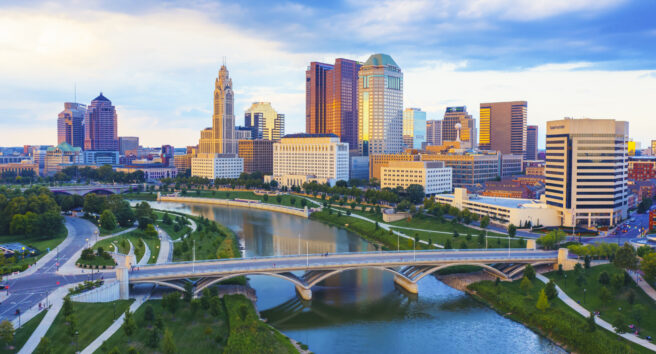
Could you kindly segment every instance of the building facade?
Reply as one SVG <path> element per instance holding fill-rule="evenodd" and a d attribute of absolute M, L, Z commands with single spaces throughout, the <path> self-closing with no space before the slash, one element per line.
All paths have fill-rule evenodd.
<path fill-rule="evenodd" d="M 120 155 L 136 155 L 139 147 L 139 137 L 119 137 L 119 151 Z"/>
<path fill-rule="evenodd" d="M 523 155 L 503 154 L 499 153 L 498 155 L 500 160 L 499 165 L 500 169 L 499 176 L 504 177 L 516 175 L 521 174 L 523 170 Z"/>
<path fill-rule="evenodd" d="M 10 163 L 0 164 L 0 175 L 11 174 L 17 176 L 28 176 L 30 177 L 39 175 L 39 168 L 38 164 L 30 162 L 29 160 L 25 160 L 18 163 Z"/>
<path fill-rule="evenodd" d="M 527 143 L 527 101 L 514 101 L 510 102 L 480 103 L 480 125 L 479 148 L 483 150 L 489 150 L 498 151 L 504 154 L 511 154 L 524 155 Z"/>
<path fill-rule="evenodd" d="M 466 152 L 462 153 L 428 154 L 421 154 L 421 160 L 426 161 L 443 161 L 446 167 L 451 167 L 453 175 L 452 180 L 454 188 L 472 188 L 482 184 L 487 181 L 497 179 L 499 176 L 500 168 L 499 164 L 500 160 L 497 154 L 487 154 L 471 152 Z"/>
<path fill-rule="evenodd" d="M 444 142 L 453 142 L 457 141 L 461 143 L 461 148 L 466 149 L 472 149 L 477 147 L 476 140 L 476 122 L 467 111 L 466 106 L 457 106 L 455 107 L 447 107 L 444 116 L 442 123 L 442 143 L 432 145 L 440 145 Z"/>
<path fill-rule="evenodd" d="M 234 154 L 213 154 L 199 153 L 197 156 L 191 159 L 191 175 L 212 180 L 219 178 L 225 178 L 234 179 L 238 178 L 244 169 L 243 159 Z"/>
<path fill-rule="evenodd" d="M 396 154 L 401 152 L 403 148 L 402 132 L 403 118 L 402 114 L 403 108 L 403 74 L 399 66 L 388 54 L 373 54 L 360 69 L 358 85 L 358 153 L 364 156 L 380 154 Z"/>
<path fill-rule="evenodd" d="M 628 122 L 617 121 L 610 119 L 567 119 L 547 122 L 546 169 L 546 204 L 558 211 L 562 225 L 569 227 L 576 225 L 591 227 L 595 225 L 614 225 L 627 216 L 628 204 L 627 200 L 628 160 L 627 152 L 628 132 Z"/>
<path fill-rule="evenodd" d="M 260 139 L 278 141 L 284 134 L 284 127 L 285 115 L 277 113 L 272 107 L 270 102 L 254 102 L 251 106 L 245 113 L 245 123 L 246 127 L 251 129 L 251 137 L 254 139 Z"/>
<path fill-rule="evenodd" d="M 357 148 L 358 136 L 358 75 L 361 64 L 353 60 L 338 58 L 335 62 L 332 69 L 326 72 L 326 96 L 325 101 L 326 107 L 325 111 L 326 119 L 325 127 L 326 127 L 325 133 L 331 133 L 340 137 L 340 141 L 348 143 L 351 150 Z"/>
<path fill-rule="evenodd" d="M 273 179 L 283 186 L 297 183 L 294 181 L 306 181 L 310 178 L 316 178 L 334 185 L 339 180 L 349 181 L 349 153 L 348 144 L 340 142 L 340 138 L 333 134 L 292 134 L 284 137 L 277 143 L 273 144 Z"/>
<path fill-rule="evenodd" d="M 109 99 L 106 98 L 101 92 L 99 96 L 92 100 L 86 111 L 84 126 L 85 131 L 84 150 L 101 151 L 114 151 L 118 152 L 119 148 L 117 132 L 117 115 L 116 110 Z"/>
<path fill-rule="evenodd" d="M 86 111 L 86 105 L 78 103 L 68 102 L 64 102 L 65 109 L 59 113 L 57 123 L 57 137 L 58 135 L 57 144 L 67 143 L 72 146 L 82 148 L 84 147 L 84 122 Z"/>
<path fill-rule="evenodd" d="M 537 160 L 538 150 L 538 125 L 527 125 L 527 135 L 526 152 L 524 156 L 526 160 Z"/>
<path fill-rule="evenodd" d="M 55 147 L 49 147 L 46 151 L 44 170 L 44 175 L 51 176 L 65 168 L 74 165 L 84 164 L 84 156 L 80 147 L 74 147 L 67 143 L 64 142 Z"/>
<path fill-rule="evenodd" d="M 443 120 L 428 120 L 426 123 L 426 143 L 428 146 L 435 145 L 442 145 L 443 142 L 442 137 L 442 128 Z"/>
<path fill-rule="evenodd" d="M 369 155 L 369 178 L 379 181 L 381 180 L 381 167 L 382 167 L 393 161 L 419 161 L 420 156 L 415 154 L 402 154 L 385 154 Z"/>
<path fill-rule="evenodd" d="M 633 181 L 644 181 L 656 178 L 656 158 L 650 157 L 634 157 L 629 159 L 628 164 L 628 178 Z"/>
<path fill-rule="evenodd" d="M 234 110 L 234 95 L 232 81 L 225 65 L 222 65 L 215 81 L 215 87 L 213 97 L 213 106 L 212 127 L 204 129 L 201 133 L 201 137 L 199 141 L 199 152 L 206 154 L 236 154 L 237 144 L 234 138 L 234 129 L 235 125 Z"/>
<path fill-rule="evenodd" d="M 444 167 L 444 163 L 440 161 L 392 161 L 385 166 L 381 167 L 381 188 L 390 188 L 403 187 L 404 189 L 413 184 L 417 184 L 422 186 L 426 195 L 430 195 L 452 191 L 452 169 L 449 167 Z"/>
<path fill-rule="evenodd" d="M 273 146 L 274 142 L 271 140 L 258 139 L 254 140 L 239 140 L 238 156 L 243 159 L 244 172 L 249 173 L 260 172 L 265 175 L 273 173 Z"/>
<path fill-rule="evenodd" d="M 422 112 L 420 108 L 408 108 L 403 111 L 403 138 L 404 148 L 421 149 L 426 141 L 426 131 L 427 127 L 426 118 L 426 112 Z"/>
<path fill-rule="evenodd" d="M 326 80 L 327 72 L 333 69 L 333 65 L 317 62 L 311 62 L 306 71 L 306 133 L 311 134 L 321 134 L 326 133 Z"/>

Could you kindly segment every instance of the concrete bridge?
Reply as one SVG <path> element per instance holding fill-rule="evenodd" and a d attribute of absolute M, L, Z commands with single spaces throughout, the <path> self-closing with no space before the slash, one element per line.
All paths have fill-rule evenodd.
<path fill-rule="evenodd" d="M 98 185 L 91 184 L 87 185 L 58 186 L 48 187 L 53 193 L 58 194 L 79 195 L 83 196 L 89 193 L 101 194 L 103 195 L 118 194 L 138 189 L 139 184 L 118 184 Z"/>
<path fill-rule="evenodd" d="M 575 261 L 569 259 L 568 249 L 561 249 L 556 251 L 492 249 L 494 250 L 447 250 L 384 252 L 344 253 L 317 255 L 304 255 L 184 262 L 142 266 L 133 271 L 126 266 L 117 268 L 117 277 L 121 284 L 121 298 L 129 298 L 129 285 L 143 283 L 156 284 L 184 291 L 186 283 L 192 283 L 195 296 L 211 285 L 236 277 L 252 275 L 265 275 L 281 278 L 292 283 L 302 299 L 309 301 L 312 297 L 311 288 L 327 278 L 345 271 L 358 269 L 373 268 L 394 274 L 394 282 L 412 294 L 418 292 L 417 283 L 425 277 L 439 270 L 458 265 L 468 265 L 477 266 L 504 280 L 509 280 L 521 273 L 528 264 L 535 266 L 563 264 L 565 269 L 572 268 Z"/>

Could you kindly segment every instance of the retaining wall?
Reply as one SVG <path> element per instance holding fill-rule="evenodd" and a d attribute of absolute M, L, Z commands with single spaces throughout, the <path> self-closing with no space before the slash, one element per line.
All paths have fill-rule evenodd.
<path fill-rule="evenodd" d="M 170 202 L 193 203 L 198 203 L 248 208 L 271 211 L 289 214 L 309 218 L 309 212 L 307 208 L 303 209 L 295 208 L 283 206 L 264 203 L 252 203 L 241 201 L 230 200 L 214 198 L 181 197 L 168 196 L 159 196 L 157 201 Z"/>
<path fill-rule="evenodd" d="M 99 287 L 89 291 L 79 294 L 71 296 L 71 301 L 92 303 L 109 302 L 117 300 L 120 298 L 119 285 L 119 281 L 106 281 L 103 285 Z"/>

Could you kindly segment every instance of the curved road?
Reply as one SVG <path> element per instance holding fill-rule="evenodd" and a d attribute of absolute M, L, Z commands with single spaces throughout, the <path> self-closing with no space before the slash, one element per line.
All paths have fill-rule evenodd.
<path fill-rule="evenodd" d="M 44 264 L 32 274 L 4 281 L 3 285 L 9 285 L 9 290 L 1 290 L 10 294 L 0 305 L 0 320 L 13 320 L 17 317 L 16 310 L 25 311 L 40 302 L 45 305 L 47 294 L 51 293 L 57 288 L 64 285 L 89 279 L 92 274 L 72 275 L 57 275 L 58 264 L 62 265 L 77 252 L 86 245 L 86 238 L 91 238 L 97 227 L 87 220 L 66 216 L 65 222 L 71 242 L 59 250 L 54 250 L 50 252 L 59 252 L 56 256 Z M 113 272 L 103 274 L 106 278 L 115 276 Z"/>

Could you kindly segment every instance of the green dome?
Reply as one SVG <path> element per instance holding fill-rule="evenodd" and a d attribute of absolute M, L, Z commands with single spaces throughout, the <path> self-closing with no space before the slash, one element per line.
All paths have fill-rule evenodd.
<path fill-rule="evenodd" d="M 398 64 L 388 55 L 386 54 L 379 53 L 377 54 L 372 54 L 365 63 L 365 65 L 372 65 L 376 66 L 383 65 L 385 66 L 390 65 L 399 68 Z"/>

